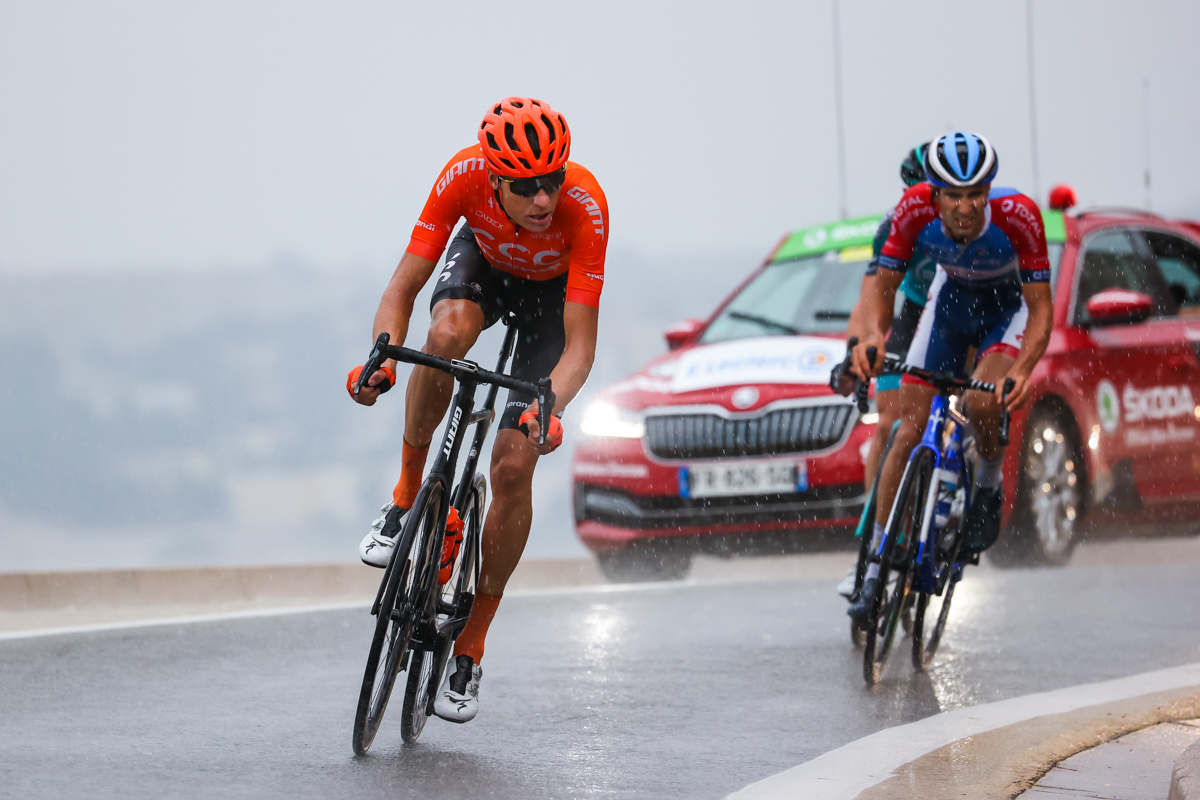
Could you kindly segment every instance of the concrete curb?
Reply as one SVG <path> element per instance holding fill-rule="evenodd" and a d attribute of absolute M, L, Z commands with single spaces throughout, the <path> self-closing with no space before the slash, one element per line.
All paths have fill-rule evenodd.
<path fill-rule="evenodd" d="M 1168 800 L 1200 800 L 1200 741 L 1186 749 L 1175 762 L 1172 775 Z"/>
<path fill-rule="evenodd" d="M 860 794 L 857 800 L 949 800 L 963 796 L 987 800 L 1009 800 L 1030 789 L 1057 764 L 1085 750 L 1157 724 L 1190 718 L 1200 710 L 1200 687 L 1192 686 L 1083 708 L 1067 713 L 1039 717 L 955 742 L 903 766 L 892 778 Z M 1200 800 L 1200 795 L 1193 794 L 1191 800 Z"/>
<path fill-rule="evenodd" d="M 812 760 L 759 781 L 728 796 L 740 800 L 876 800 L 1010 800 L 1034 785 L 1052 766 L 1081 751 L 1160 722 L 1193 719 L 1200 715 L 1200 662 L 1171 668 L 961 708 L 881 731 L 828 752 Z"/>

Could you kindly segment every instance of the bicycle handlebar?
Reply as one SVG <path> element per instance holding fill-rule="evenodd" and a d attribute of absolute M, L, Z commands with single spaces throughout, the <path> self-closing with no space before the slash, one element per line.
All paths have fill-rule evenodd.
<path fill-rule="evenodd" d="M 390 345 L 390 335 L 386 332 L 381 332 L 352 392 L 357 395 L 369 378 L 389 358 L 403 362 L 433 368 L 450 374 L 458 380 L 495 385 L 538 397 L 539 445 L 544 445 L 549 426 L 549 419 L 556 401 L 550 377 L 545 377 L 535 383 L 485 369 L 473 362 L 464 360 L 449 360 L 405 347 Z"/>
<path fill-rule="evenodd" d="M 942 391 L 953 390 L 970 390 L 993 394 L 997 391 L 995 384 L 957 376 L 949 372 L 925 370 L 905 363 L 896 357 L 885 354 L 881 367 L 881 373 L 912 375 Z M 999 430 L 999 443 L 1003 446 L 1008 446 L 1011 415 L 1007 407 L 1007 398 L 1015 386 L 1013 378 L 1006 378 L 1003 386 L 1001 400 L 1001 418 Z M 851 362 L 850 353 L 858 343 L 857 337 L 851 337 L 847 342 L 847 355 L 845 360 L 831 371 L 831 387 L 835 389 L 841 378 L 849 368 Z M 860 413 L 866 413 L 868 408 L 867 397 L 870 381 L 855 377 L 855 397 Z M 866 353 L 869 365 L 874 365 L 877 352 L 872 346 Z"/>

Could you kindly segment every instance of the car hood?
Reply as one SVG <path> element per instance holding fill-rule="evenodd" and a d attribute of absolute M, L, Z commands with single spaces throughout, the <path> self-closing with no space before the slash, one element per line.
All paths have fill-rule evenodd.
<path fill-rule="evenodd" d="M 753 411 L 778 400 L 833 395 L 828 386 L 830 369 L 844 358 L 846 343 L 842 337 L 801 335 L 758 337 L 695 345 L 665 354 L 628 378 L 604 389 L 598 399 L 636 411 L 653 407 L 677 405 L 718 405 L 735 412 Z"/>

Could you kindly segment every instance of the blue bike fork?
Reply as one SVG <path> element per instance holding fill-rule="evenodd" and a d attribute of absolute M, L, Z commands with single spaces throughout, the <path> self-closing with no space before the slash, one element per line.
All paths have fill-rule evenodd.
<path fill-rule="evenodd" d="M 933 398 L 928 421 L 921 440 L 910 456 L 906 470 L 911 469 L 922 450 L 928 451 L 933 459 L 930 489 L 923 500 L 925 506 L 918 535 L 917 572 L 914 578 L 914 588 L 920 591 L 930 591 L 937 581 L 932 560 L 925 557 L 928 542 L 936 545 L 937 531 L 934 521 L 939 474 L 946 459 L 941 450 L 941 441 L 948 410 L 948 399 L 941 394 Z M 890 533 L 897 506 L 894 502 L 887 527 Z M 876 556 L 881 556 L 886 542 L 886 536 L 879 546 Z M 961 440 L 961 433 L 956 429 L 954 439 Z"/>

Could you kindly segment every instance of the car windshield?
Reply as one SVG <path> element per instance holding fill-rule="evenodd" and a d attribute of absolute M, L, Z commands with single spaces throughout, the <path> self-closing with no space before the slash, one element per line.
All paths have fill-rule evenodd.
<path fill-rule="evenodd" d="M 854 247 L 797 260 L 770 264 L 739 292 L 705 331 L 701 341 L 712 342 L 771 335 L 824 333 L 837 333 L 846 329 L 850 313 L 858 297 L 863 277 L 871 255 L 871 247 Z"/>
<path fill-rule="evenodd" d="M 858 298 L 863 277 L 871 256 L 870 247 L 855 247 L 768 266 L 740 291 L 706 330 L 700 340 L 707 343 L 760 336 L 845 332 L 851 311 Z M 1049 243 L 1048 254 L 1051 266 L 1051 286 L 1056 283 L 1063 246 L 1059 243 Z M 897 292 L 897 310 L 904 297 Z"/>

